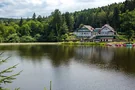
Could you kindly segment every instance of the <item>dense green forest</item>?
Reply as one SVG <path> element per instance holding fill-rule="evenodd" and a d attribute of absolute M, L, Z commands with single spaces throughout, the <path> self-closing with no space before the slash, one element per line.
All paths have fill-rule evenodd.
<path fill-rule="evenodd" d="M 62 13 L 57 9 L 53 12 L 52 12 L 50 16 L 45 17 L 40 15 L 36 16 L 36 13 L 33 14 L 32 18 L 11 19 L 4 18 L 0 18 L 0 42 L 56 42 L 63 41 L 69 38 L 70 34 L 71 33 L 77 29 L 81 24 L 85 24 L 90 25 L 95 28 L 97 28 L 101 27 L 105 24 L 110 24 L 118 33 L 122 34 L 126 34 L 128 38 L 131 38 L 131 36 L 134 36 L 135 26 L 135 0 L 127 0 L 124 2 L 118 3 L 114 3 L 110 5 L 96 8 L 81 10 L 82 11 L 77 11 L 73 13 L 65 12 L 67 13 Z"/>

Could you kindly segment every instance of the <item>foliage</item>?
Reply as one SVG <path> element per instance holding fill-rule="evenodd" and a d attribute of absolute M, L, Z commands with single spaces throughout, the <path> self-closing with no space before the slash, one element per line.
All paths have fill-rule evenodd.
<path fill-rule="evenodd" d="M 95 28 L 99 28 L 103 26 L 105 24 L 109 24 L 118 32 L 124 32 L 126 35 L 129 34 L 129 31 L 135 31 L 135 7 L 135 0 L 126 0 L 125 2 L 119 3 L 114 3 L 110 5 L 105 6 L 96 8 L 86 9 L 80 11 L 76 11 L 72 13 L 67 12 L 62 14 L 60 10 L 59 12 L 59 9 L 54 10 L 51 14 L 51 15 L 46 17 L 44 16 L 38 15 L 36 18 L 36 13 L 32 14 L 32 18 L 23 19 L 25 18 L 17 19 L 0 18 L 0 42 L 28 42 L 31 40 L 32 43 L 32 41 L 41 42 L 53 42 L 53 41 L 57 42 L 65 40 L 69 37 L 64 35 L 68 35 L 66 34 L 71 33 L 74 31 L 82 25 L 90 25 Z M 15 37 L 16 38 L 12 39 L 14 35 Z M 127 37 L 131 39 L 131 38 L 127 36 Z M 27 38 L 30 40 L 26 40 Z"/>
<path fill-rule="evenodd" d="M 21 42 L 34 42 L 36 40 L 30 36 L 22 36 L 20 39 Z"/>
<path fill-rule="evenodd" d="M 125 33 L 127 33 L 127 38 L 129 42 L 132 41 L 133 41 L 134 31 L 130 29 L 131 30 L 129 30 Z"/>
<path fill-rule="evenodd" d="M 25 24 L 21 26 L 19 30 L 20 36 L 29 35 L 30 35 L 30 32 L 31 30 L 28 24 Z"/>
<path fill-rule="evenodd" d="M 126 41 L 127 40 L 126 35 L 119 35 L 117 38 L 120 40 Z"/>
<path fill-rule="evenodd" d="M 73 31 L 74 23 L 74 19 L 73 15 L 72 15 L 68 12 L 67 11 L 64 15 L 65 17 L 65 21 L 68 27 L 69 32 Z"/>
<path fill-rule="evenodd" d="M 135 10 L 131 11 L 127 10 L 126 12 L 120 15 L 121 23 L 122 21 L 121 25 L 122 31 L 123 29 L 125 33 L 128 40 L 129 42 L 132 38 L 133 40 L 135 29 L 135 21 L 134 23 L 135 19 Z"/>
<path fill-rule="evenodd" d="M 32 17 L 33 20 L 36 20 L 36 14 L 34 13 Z"/>
<path fill-rule="evenodd" d="M 17 34 L 17 33 L 13 34 L 12 34 L 8 36 L 6 41 L 9 42 L 20 42 L 20 39 L 18 35 Z"/>
<path fill-rule="evenodd" d="M 0 84 L 1 85 L 1 84 L 3 84 L 12 83 L 14 79 L 15 81 L 16 78 L 15 77 L 19 75 L 21 72 L 14 74 L 9 75 L 9 73 L 12 73 L 14 68 L 16 68 L 17 65 L 13 65 L 15 66 L 12 66 L 6 69 L 2 70 L 0 70 Z M 8 58 L 4 59 L 0 59 L 0 66 L 7 61 Z M 1 90 L 8 90 L 5 88 L 3 88 L 0 86 L 0 89 Z M 1 52 L 0 56 L 2 54 Z M 16 90 L 18 90 L 17 88 Z M 8 74 L 7 75 L 7 73 L 8 73 Z"/>
<path fill-rule="evenodd" d="M 19 23 L 19 26 L 22 26 L 23 22 L 22 16 L 21 19 Z"/>

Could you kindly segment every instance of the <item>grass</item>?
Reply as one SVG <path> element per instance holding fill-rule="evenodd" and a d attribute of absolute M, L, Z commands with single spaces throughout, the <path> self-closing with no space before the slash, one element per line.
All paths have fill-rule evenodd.
<path fill-rule="evenodd" d="M 127 40 L 127 39 L 125 35 L 118 35 L 118 37 L 116 37 L 120 40 L 128 41 Z"/>
<path fill-rule="evenodd" d="M 106 43 L 104 42 L 75 42 L 69 41 L 71 42 L 63 42 L 60 44 L 65 45 L 83 45 L 96 46 L 105 46 Z"/>
<path fill-rule="evenodd" d="M 45 42 L 41 43 L 37 42 L 33 43 L 0 43 L 0 45 L 98 45 L 103 46 L 107 43 L 103 42 L 82 42 L 78 41 L 76 42 L 71 41 L 67 42 Z"/>
<path fill-rule="evenodd" d="M 27 43 L 0 43 L 0 45 L 60 45 L 62 43 L 58 42 L 31 42 Z"/>

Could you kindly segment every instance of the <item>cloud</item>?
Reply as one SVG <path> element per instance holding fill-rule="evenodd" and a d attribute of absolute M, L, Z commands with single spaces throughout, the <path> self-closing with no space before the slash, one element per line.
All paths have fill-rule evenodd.
<path fill-rule="evenodd" d="M 83 9 L 92 8 L 96 7 L 103 6 L 116 2 L 122 2 L 126 0 L 0 0 L 0 17 L 19 17 L 17 18 L 24 17 L 31 17 L 34 12 L 38 15 L 41 15 L 45 16 L 50 15 L 50 13 L 54 11 L 56 9 L 58 9 L 63 12 L 67 12 L 65 11 L 71 12 L 78 11 Z"/>

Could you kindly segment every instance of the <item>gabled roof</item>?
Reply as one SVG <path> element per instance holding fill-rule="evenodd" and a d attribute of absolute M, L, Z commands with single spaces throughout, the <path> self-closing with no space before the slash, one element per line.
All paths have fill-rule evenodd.
<path fill-rule="evenodd" d="M 99 32 L 105 28 L 107 27 L 109 29 L 113 32 L 115 32 L 115 31 L 110 25 L 106 24 L 101 28 L 101 30 Z"/>
<path fill-rule="evenodd" d="M 88 30 L 93 31 L 94 29 L 92 26 L 88 25 L 87 25 L 82 26 L 88 29 Z"/>
<path fill-rule="evenodd" d="M 88 25 L 83 25 L 80 29 L 86 28 L 87 29 L 90 31 L 93 31 L 94 29 L 92 26 Z"/>

